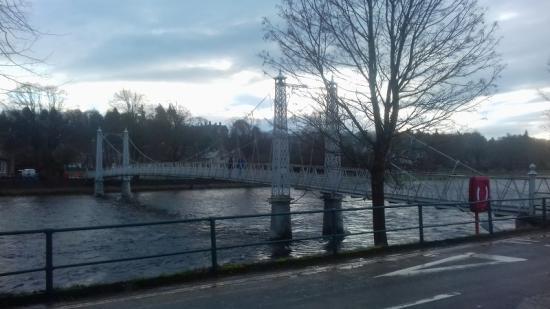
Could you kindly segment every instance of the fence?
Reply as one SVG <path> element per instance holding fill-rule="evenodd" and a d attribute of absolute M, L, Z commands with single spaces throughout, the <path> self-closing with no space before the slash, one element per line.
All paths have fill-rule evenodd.
<path fill-rule="evenodd" d="M 321 239 L 329 239 L 331 243 L 331 254 L 339 254 L 338 245 L 338 240 L 348 236 L 412 230 L 418 230 L 418 239 L 420 244 L 424 243 L 424 230 L 430 228 L 446 227 L 447 226 L 476 224 L 476 220 L 471 220 L 451 223 L 424 225 L 423 212 L 424 207 L 466 207 L 469 203 L 438 203 L 436 204 L 399 204 L 379 207 L 388 209 L 397 208 L 418 208 L 418 225 L 400 228 L 380 230 L 379 231 L 371 230 L 358 232 L 323 235 L 288 239 L 263 241 L 226 246 L 217 246 L 216 225 L 218 221 L 278 216 L 330 213 L 332 219 L 336 220 L 336 212 L 352 212 L 372 210 L 374 207 L 368 207 L 310 211 L 302 211 L 286 213 L 245 215 L 202 218 L 129 224 L 94 226 L 51 229 L 43 229 L 0 232 L 0 236 L 11 236 L 35 234 L 42 234 L 45 238 L 45 263 L 44 267 L 0 273 L 0 277 L 11 276 L 36 272 L 45 272 L 45 293 L 51 295 L 54 290 L 54 270 L 80 267 L 104 264 L 134 261 L 183 255 L 204 252 L 210 252 L 211 270 L 216 273 L 218 265 L 217 251 L 248 247 L 278 244 L 288 244 L 294 242 Z M 114 229 L 190 223 L 200 223 L 209 223 L 210 244 L 206 248 L 133 257 L 128 257 L 79 263 L 59 264 L 54 264 L 53 248 L 54 244 L 53 234 L 97 230 Z M 524 199 L 490 200 L 486 220 L 478 221 L 488 223 L 488 234 L 494 234 L 493 226 L 494 222 L 500 221 L 533 218 L 540 218 L 543 226 L 547 224 L 546 198 L 539 198 L 535 199 Z M 516 217 L 494 218 L 491 207 L 491 203 L 500 202 L 540 202 L 540 214 L 520 214 Z"/>

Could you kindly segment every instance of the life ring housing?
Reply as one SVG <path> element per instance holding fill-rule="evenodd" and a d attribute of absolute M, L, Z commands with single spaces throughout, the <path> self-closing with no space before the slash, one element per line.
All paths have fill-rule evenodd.
<path fill-rule="evenodd" d="M 489 177 L 485 176 L 475 176 L 470 178 L 469 183 L 469 194 L 470 210 L 473 212 L 486 212 L 489 206 L 490 194 L 490 181 Z"/>

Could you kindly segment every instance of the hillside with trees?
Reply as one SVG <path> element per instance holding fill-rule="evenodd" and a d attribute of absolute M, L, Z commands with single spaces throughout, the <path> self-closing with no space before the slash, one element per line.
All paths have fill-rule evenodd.
<path fill-rule="evenodd" d="M 95 153 L 95 138 L 98 127 L 107 133 L 118 134 L 128 127 L 132 142 L 152 160 L 166 162 L 208 160 L 223 160 L 228 157 L 241 158 L 249 162 L 270 162 L 271 152 L 271 133 L 264 131 L 243 119 L 234 120 L 229 126 L 218 123 L 214 124 L 200 117 L 194 117 L 183 107 L 171 104 L 166 107 L 160 104 L 153 108 L 142 106 L 137 113 L 126 110 L 122 112 L 115 106 L 103 114 L 96 111 L 82 111 L 77 109 L 61 111 L 53 107 L 44 107 L 39 110 L 28 107 L 4 109 L 0 114 L 0 149 L 13 160 L 15 170 L 26 168 L 36 168 L 44 179 L 63 177 L 64 166 L 76 163 L 88 168 L 93 168 Z M 478 133 L 427 133 L 403 134 L 395 139 L 390 154 L 392 165 L 410 171 L 456 173 L 465 172 L 459 168 L 455 169 L 456 160 L 484 173 L 495 174 L 525 173 L 530 163 L 535 163 L 539 171 L 550 170 L 550 141 L 530 137 L 527 133 L 488 139 Z M 324 136 L 313 128 L 302 128 L 292 132 L 290 140 L 291 164 L 323 165 Z M 348 149 L 344 151 L 343 166 L 364 167 L 372 158 L 370 150 L 354 144 L 354 139 L 343 136 L 342 146 Z M 106 164 L 112 164 L 119 159 L 113 150 L 106 147 Z M 108 141 L 119 150 L 121 141 L 116 135 L 108 136 Z M 131 153 L 136 160 L 145 160 L 139 153 Z M 452 159 L 446 157 L 438 152 L 449 155 Z"/>

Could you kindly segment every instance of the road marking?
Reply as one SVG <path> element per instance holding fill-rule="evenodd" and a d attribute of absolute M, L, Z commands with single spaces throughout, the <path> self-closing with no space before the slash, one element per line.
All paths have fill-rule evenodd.
<path fill-rule="evenodd" d="M 506 240 L 501 242 L 503 243 L 520 244 L 525 245 L 529 245 L 536 244 L 537 242 L 521 240 L 517 239 L 519 240 Z"/>
<path fill-rule="evenodd" d="M 495 242 L 500 243 L 507 242 L 512 243 L 524 243 L 535 244 L 540 242 L 540 240 L 537 240 L 529 238 L 513 237 L 515 238 L 502 239 Z"/>
<path fill-rule="evenodd" d="M 540 242 L 539 240 L 535 240 L 524 238 L 509 238 L 511 239 L 506 239 L 498 241 L 496 242 L 501 243 L 505 243 L 518 244 L 527 245 L 536 244 Z"/>
<path fill-rule="evenodd" d="M 400 309 L 407 308 L 419 305 L 441 300 L 461 295 L 461 293 L 457 292 L 454 292 L 446 294 L 441 294 L 428 298 L 423 299 L 413 302 L 395 306 L 384 308 L 387 309 Z"/>
<path fill-rule="evenodd" d="M 446 258 L 439 260 L 415 266 L 407 268 L 381 275 L 374 277 L 403 276 L 407 276 L 439 272 L 444 271 L 464 269 L 482 266 L 493 265 L 504 263 L 508 263 L 526 261 L 526 259 L 520 258 L 474 253 L 472 252 Z M 455 265 L 436 267 L 432 267 L 450 262 L 454 262 L 464 260 L 469 258 L 475 258 L 488 260 L 490 261 L 465 264 Z"/>
<path fill-rule="evenodd" d="M 541 242 L 540 241 L 540 240 L 527 239 L 523 238 L 524 239 L 516 239 L 518 240 L 526 242 L 537 243 Z"/>

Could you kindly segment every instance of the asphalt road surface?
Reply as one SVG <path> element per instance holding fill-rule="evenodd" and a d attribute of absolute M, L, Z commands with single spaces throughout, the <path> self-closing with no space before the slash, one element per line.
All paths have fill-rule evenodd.
<path fill-rule="evenodd" d="M 371 258 L 365 258 L 327 266 L 314 266 L 296 270 L 240 276 L 153 290 L 120 296 L 47 306 L 34 306 L 34 308 L 181 308 L 393 308 L 550 308 L 550 233 L 522 236 L 445 248 L 420 250 Z"/>

